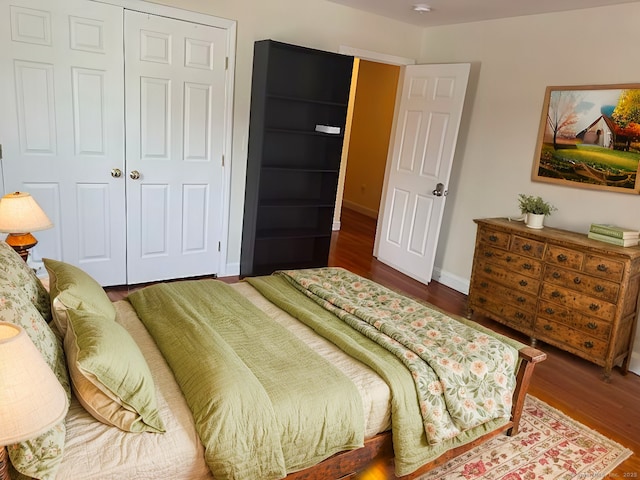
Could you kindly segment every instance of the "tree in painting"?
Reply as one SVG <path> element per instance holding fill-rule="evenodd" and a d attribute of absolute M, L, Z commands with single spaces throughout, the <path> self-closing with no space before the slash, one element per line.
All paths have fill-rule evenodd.
<path fill-rule="evenodd" d="M 616 123 L 618 135 L 624 140 L 624 150 L 629 152 L 632 142 L 637 142 L 640 138 L 640 90 L 624 90 L 621 94 L 618 103 L 613 112 L 612 117 Z"/>
<path fill-rule="evenodd" d="M 550 96 L 548 115 L 548 120 L 549 126 L 553 134 L 553 148 L 557 150 L 558 146 L 557 140 L 559 136 L 568 137 L 576 133 L 571 127 L 577 123 L 578 117 L 576 112 L 577 108 L 581 101 L 579 92 L 575 91 L 553 91 Z"/>

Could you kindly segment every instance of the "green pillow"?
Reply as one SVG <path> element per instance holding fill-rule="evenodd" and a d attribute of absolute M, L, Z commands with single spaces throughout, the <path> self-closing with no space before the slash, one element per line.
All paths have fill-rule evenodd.
<path fill-rule="evenodd" d="M 115 308 L 104 290 L 92 277 L 80 269 L 72 265 L 59 261 L 45 258 L 43 261 L 49 275 L 49 285 L 54 323 L 64 337 L 67 327 L 67 309 L 74 309 L 98 314 L 113 321 L 116 315 Z"/>
<path fill-rule="evenodd" d="M 68 326 L 64 341 L 64 346 L 73 389 L 79 401 L 91 415 L 105 424 L 112 425 L 129 432 L 164 432 L 164 425 L 159 415 L 153 378 L 146 362 L 138 346 L 126 330 L 119 324 L 98 314 L 68 308 L 67 312 Z"/>

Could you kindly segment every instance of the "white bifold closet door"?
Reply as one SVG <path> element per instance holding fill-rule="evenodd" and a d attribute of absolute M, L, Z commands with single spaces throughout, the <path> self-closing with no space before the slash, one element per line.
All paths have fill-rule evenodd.
<path fill-rule="evenodd" d="M 4 26 L 0 30 L 0 90 L 2 110 L 0 117 L 0 142 L 3 146 L 2 168 L 5 192 L 23 190 L 32 194 L 54 223 L 54 229 L 34 233 L 39 240 L 38 251 L 42 256 L 60 259 L 81 267 L 104 284 L 120 284 L 126 281 L 125 181 L 111 176 L 111 169 L 124 169 L 124 106 L 122 9 L 106 5 L 83 1 L 52 2 L 47 0 L 11 1 L 2 0 L 0 14 Z"/>
<path fill-rule="evenodd" d="M 36 233 L 40 256 L 60 259 L 83 268 L 104 286 L 218 273 L 222 193 L 222 146 L 224 135 L 225 56 L 226 48 L 225 30 L 126 10 L 121 7 L 83 0 L 48 1 L 38 0 L 0 0 L 0 16 L 4 21 L 0 34 L 0 97 L 4 111 L 0 117 L 0 142 L 3 148 L 2 169 L 4 192 L 20 190 L 31 192 L 55 224 L 54 229 Z"/>

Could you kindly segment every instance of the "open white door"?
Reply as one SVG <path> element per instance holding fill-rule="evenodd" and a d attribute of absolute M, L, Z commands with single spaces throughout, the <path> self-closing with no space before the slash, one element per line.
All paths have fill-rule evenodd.
<path fill-rule="evenodd" d="M 445 204 L 448 182 L 455 150 L 470 68 L 470 64 L 446 64 L 442 65 L 416 65 L 404 67 L 399 83 L 399 93 L 396 102 L 396 111 L 381 203 L 381 216 L 378 223 L 374 253 L 380 261 L 426 284 L 431 280 L 438 238 Z"/>
<path fill-rule="evenodd" d="M 225 129 L 225 99 L 227 33 L 224 29 L 126 10 L 125 19 L 126 150 L 127 166 L 127 272 L 129 284 L 218 273 L 222 222 L 223 160 Z"/>

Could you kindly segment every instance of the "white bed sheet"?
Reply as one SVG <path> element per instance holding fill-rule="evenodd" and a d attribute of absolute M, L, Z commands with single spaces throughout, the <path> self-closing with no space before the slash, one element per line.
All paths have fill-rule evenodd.
<path fill-rule="evenodd" d="M 98 422 L 73 397 L 70 410 L 66 420 L 67 434 L 64 458 L 56 479 L 110 480 L 117 478 L 136 480 L 168 479 L 175 480 L 196 480 L 213 478 L 204 460 L 204 449 L 197 436 L 191 413 L 170 369 L 145 328 L 128 302 L 120 301 L 114 304 L 117 311 L 117 321 L 126 328 L 140 347 L 154 378 L 159 410 L 166 427 L 165 434 L 143 433 L 126 433 Z M 245 282 L 231 285 L 277 322 L 284 326 L 334 365 L 354 382 L 362 396 L 365 427 L 365 438 L 369 438 L 390 428 L 390 391 L 388 385 L 370 368 L 349 356 L 261 296 L 259 292 Z"/>

